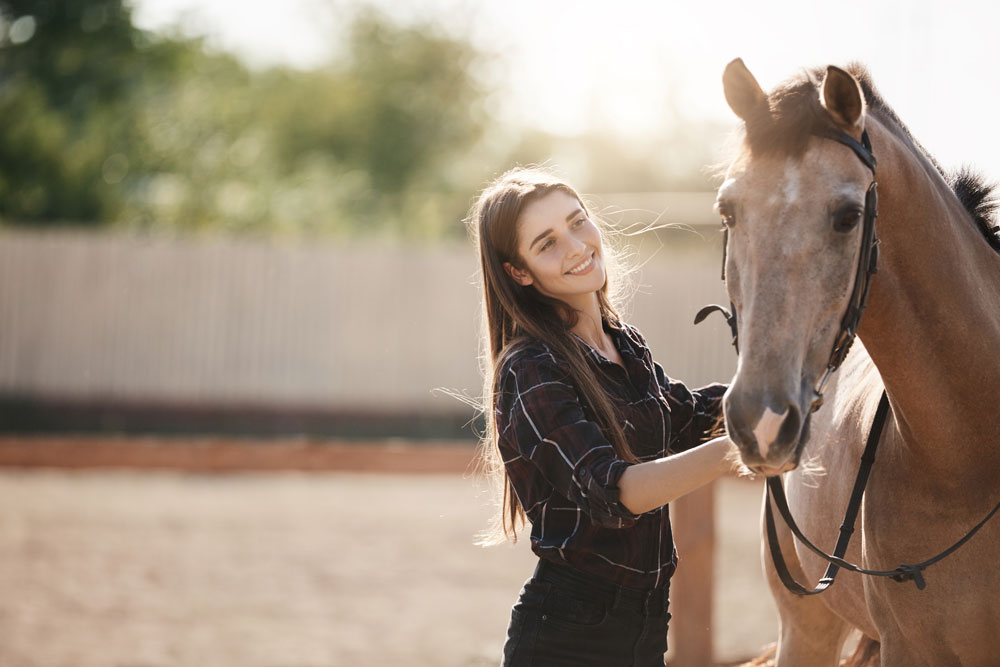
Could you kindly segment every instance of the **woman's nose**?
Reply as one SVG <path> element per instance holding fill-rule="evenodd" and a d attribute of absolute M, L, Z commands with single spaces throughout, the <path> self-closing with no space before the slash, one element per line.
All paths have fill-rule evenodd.
<path fill-rule="evenodd" d="M 572 235 L 570 246 L 570 252 L 573 257 L 583 254 L 586 250 L 587 246 L 582 240 Z"/>

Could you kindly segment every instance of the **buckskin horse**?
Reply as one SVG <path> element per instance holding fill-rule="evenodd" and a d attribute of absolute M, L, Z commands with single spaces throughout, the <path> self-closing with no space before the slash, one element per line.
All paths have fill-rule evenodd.
<path fill-rule="evenodd" d="M 852 496 L 861 525 L 841 560 L 886 576 L 867 576 L 847 570 L 819 596 L 786 589 L 782 577 L 811 582 L 831 578 L 827 562 L 794 537 L 786 521 L 773 521 L 771 530 L 778 552 L 762 547 L 763 566 L 781 616 L 776 661 L 780 667 L 836 665 L 852 627 L 863 633 L 855 658 L 888 667 L 928 665 L 996 666 L 1000 656 L 1000 520 L 989 522 L 1000 496 L 1000 268 L 991 189 L 968 171 L 948 176 L 920 145 L 876 90 L 861 66 L 812 70 L 766 94 L 740 59 L 728 64 L 723 79 L 726 101 L 743 123 L 743 140 L 719 190 L 717 204 L 727 237 L 723 264 L 739 357 L 737 371 L 724 400 L 725 422 L 745 465 L 775 481 L 783 471 L 788 510 L 804 536 L 827 551 L 837 539 L 842 515 Z M 863 496 L 853 487 L 870 431 L 878 447 Z M 940 99 L 941 122 L 961 122 L 961 105 Z M 888 400 L 884 426 L 871 428 L 884 390 Z M 782 553 L 787 572 L 779 572 L 774 553 Z"/>

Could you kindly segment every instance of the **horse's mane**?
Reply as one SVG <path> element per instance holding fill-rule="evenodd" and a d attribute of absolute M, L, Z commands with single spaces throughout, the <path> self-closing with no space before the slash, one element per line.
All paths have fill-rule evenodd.
<path fill-rule="evenodd" d="M 820 103 L 818 90 L 826 68 L 815 68 L 778 86 L 768 97 L 768 104 L 749 116 L 746 122 L 746 144 L 752 153 L 767 154 L 802 155 L 811 137 L 835 128 L 833 122 Z M 852 63 L 846 68 L 860 84 L 869 112 L 888 122 L 888 127 L 913 146 L 914 150 L 930 162 L 947 183 L 991 246 L 1000 253 L 1000 228 L 996 223 L 996 213 L 1000 203 L 997 199 L 996 184 L 987 183 L 982 176 L 965 167 L 951 174 L 946 172 L 932 155 L 922 147 L 876 89 L 866 68 L 858 63 Z"/>
<path fill-rule="evenodd" d="M 952 174 L 949 180 L 952 189 L 970 215 L 993 249 L 1000 253 L 1000 228 L 995 224 L 996 220 L 995 214 L 1000 203 L 995 196 L 996 183 L 985 183 L 982 176 L 965 167 Z"/>

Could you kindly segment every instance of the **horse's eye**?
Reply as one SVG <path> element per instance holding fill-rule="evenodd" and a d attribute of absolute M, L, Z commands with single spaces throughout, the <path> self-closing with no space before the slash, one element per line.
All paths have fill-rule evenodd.
<path fill-rule="evenodd" d="M 834 215 L 834 229 L 838 232 L 848 232 L 855 228 L 862 220 L 864 214 L 863 210 L 856 208 L 850 208 L 836 212 Z"/>
<path fill-rule="evenodd" d="M 731 210 L 728 206 L 720 204 L 718 207 L 718 212 L 720 216 L 722 225 L 725 227 L 730 228 L 735 225 L 735 217 Z"/>

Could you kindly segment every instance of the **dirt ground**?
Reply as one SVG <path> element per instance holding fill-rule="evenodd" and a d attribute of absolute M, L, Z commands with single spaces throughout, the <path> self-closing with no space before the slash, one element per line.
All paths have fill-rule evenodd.
<path fill-rule="evenodd" d="M 197 472 L 0 468 L 0 664 L 4 667 L 302 667 L 407 665 L 412 667 L 496 665 L 511 605 L 534 563 L 526 543 L 483 549 L 472 545 L 473 535 L 486 524 L 490 511 L 474 480 L 459 474 L 398 474 L 343 472 Z M 751 658 L 776 636 L 775 613 L 760 571 L 757 533 L 760 485 L 728 478 L 718 485 L 714 649 L 719 662 Z"/>

